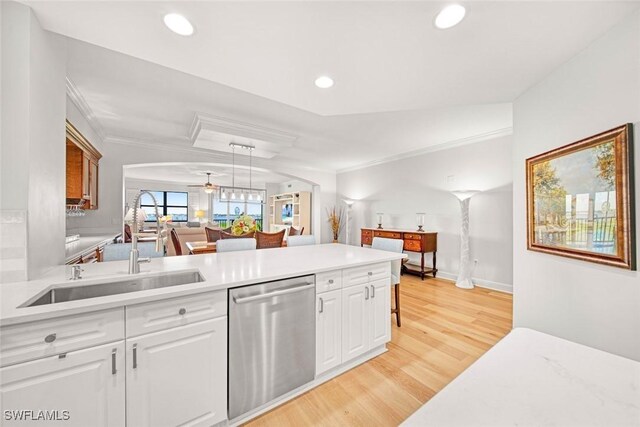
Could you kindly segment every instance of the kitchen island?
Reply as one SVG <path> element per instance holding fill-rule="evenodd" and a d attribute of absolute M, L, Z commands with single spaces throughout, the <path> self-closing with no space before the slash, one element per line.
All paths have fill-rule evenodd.
<path fill-rule="evenodd" d="M 151 263 L 142 265 L 140 274 L 128 276 L 126 261 L 86 265 L 82 280 L 68 281 L 68 267 L 57 268 L 45 279 L 5 285 L 0 286 L 0 388 L 4 410 L 34 409 L 68 411 L 69 420 L 64 425 L 190 425 L 237 424 L 248 420 L 385 351 L 390 337 L 390 265 L 405 255 L 335 244 L 309 246 L 154 259 Z M 313 360 L 315 368 L 310 380 L 268 401 L 263 401 L 229 421 L 227 413 L 228 308 L 234 301 L 227 290 L 302 276 L 312 277 L 315 299 L 310 309 L 314 311 L 315 345 L 300 357 Z M 198 276 L 198 282 L 47 304 L 45 297 L 57 289 L 60 294 L 68 287 L 103 286 L 111 283 L 168 277 L 177 274 Z M 283 300 L 276 298 L 269 303 L 275 310 Z M 264 340 L 270 340 L 269 330 L 265 333 Z"/>

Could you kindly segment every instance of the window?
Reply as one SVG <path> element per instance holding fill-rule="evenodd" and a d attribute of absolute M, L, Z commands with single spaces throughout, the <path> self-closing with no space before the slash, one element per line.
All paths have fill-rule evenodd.
<path fill-rule="evenodd" d="M 173 222 L 188 222 L 188 192 L 157 191 L 151 191 L 158 204 L 158 211 L 161 216 L 171 215 Z M 154 205 L 151 197 L 147 194 L 143 194 L 141 197 L 141 207 L 145 212 L 147 217 L 146 222 L 156 222 Z"/>
<path fill-rule="evenodd" d="M 217 223 L 222 229 L 230 226 L 235 219 L 242 214 L 247 214 L 255 219 L 259 229 L 263 231 L 263 212 L 264 204 L 256 201 L 220 199 L 219 193 L 216 193 L 211 199 L 214 208 L 210 210 L 213 214 L 212 220 Z M 264 202 L 266 195 L 266 191 L 262 190 L 252 190 L 260 195 Z"/>

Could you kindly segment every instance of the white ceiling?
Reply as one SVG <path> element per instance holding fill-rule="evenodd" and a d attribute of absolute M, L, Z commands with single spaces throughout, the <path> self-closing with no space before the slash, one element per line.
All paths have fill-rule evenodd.
<path fill-rule="evenodd" d="M 211 183 L 221 186 L 232 186 L 232 169 L 231 165 L 212 163 L 179 163 L 146 164 L 125 167 L 124 172 L 125 179 L 168 182 L 189 185 L 204 184 L 207 180 L 207 172 L 211 173 Z M 252 188 L 265 188 L 265 183 L 281 183 L 290 181 L 290 178 L 259 169 L 253 168 L 252 173 Z M 240 187 L 249 187 L 249 170 L 245 167 L 236 167 L 235 174 L 235 186 Z"/>
<path fill-rule="evenodd" d="M 89 116 L 101 127 L 107 138 L 126 142 L 139 141 L 156 144 L 168 144 L 191 147 L 190 130 L 196 114 L 221 117 L 292 134 L 298 136 L 293 145 L 271 159 L 274 162 L 294 162 L 301 165 L 333 170 L 344 169 L 400 154 L 444 144 L 469 142 L 505 129 L 510 130 L 512 120 L 510 103 L 483 105 L 446 107 L 426 110 L 334 116 L 322 116 L 122 54 L 69 38 L 67 45 L 68 58 L 67 73 L 90 108 Z"/>
<path fill-rule="evenodd" d="M 638 6 L 638 2 L 596 1 L 567 2 L 561 1 L 463 1 L 468 14 L 460 25 L 448 30 L 437 30 L 433 25 L 434 16 L 448 2 L 438 1 L 333 1 L 254 2 L 184 1 L 50 1 L 28 1 L 46 29 L 172 68 L 317 114 L 332 115 L 430 109 L 449 106 L 492 104 L 509 102 L 579 51 Z M 169 11 L 184 14 L 195 25 L 196 33 L 190 37 L 176 36 L 163 25 L 162 16 Z M 317 89 L 313 83 L 316 77 L 323 74 L 331 75 L 337 84 L 329 90 Z"/>

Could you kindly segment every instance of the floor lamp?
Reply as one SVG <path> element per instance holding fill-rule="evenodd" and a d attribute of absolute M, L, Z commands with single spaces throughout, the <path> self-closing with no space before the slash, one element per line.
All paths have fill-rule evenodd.
<path fill-rule="evenodd" d="M 475 288 L 472 279 L 471 257 L 469 243 L 469 205 L 471 197 L 479 192 L 478 191 L 466 190 L 464 191 L 453 191 L 452 194 L 457 197 L 460 202 L 461 212 L 461 232 L 460 255 L 459 271 L 456 283 L 457 288 L 470 289 Z"/>
<path fill-rule="evenodd" d="M 349 234 L 350 226 L 349 222 L 350 220 L 350 214 L 351 208 L 354 203 L 354 201 L 353 200 L 343 199 L 344 202 L 347 206 L 346 212 L 345 233 L 345 244 L 349 245 L 349 240 L 350 232 Z"/>

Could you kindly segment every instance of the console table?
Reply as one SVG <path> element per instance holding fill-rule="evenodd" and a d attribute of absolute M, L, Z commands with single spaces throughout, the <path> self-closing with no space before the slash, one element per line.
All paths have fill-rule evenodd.
<path fill-rule="evenodd" d="M 403 251 L 421 253 L 420 269 L 413 268 L 407 264 L 403 264 L 402 268 L 404 273 L 412 274 L 420 276 L 423 281 L 426 274 L 431 274 L 435 278 L 438 271 L 436 267 L 437 237 L 437 232 L 423 232 L 403 230 L 382 229 L 370 228 L 361 228 L 361 246 L 367 245 L 371 245 L 373 237 L 378 237 L 404 240 Z M 432 253 L 432 268 L 426 267 L 424 261 L 425 257 L 425 253 Z"/>

